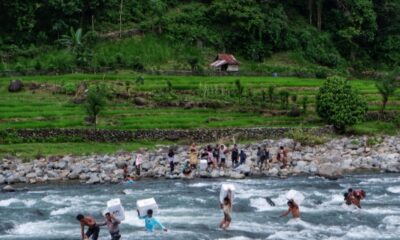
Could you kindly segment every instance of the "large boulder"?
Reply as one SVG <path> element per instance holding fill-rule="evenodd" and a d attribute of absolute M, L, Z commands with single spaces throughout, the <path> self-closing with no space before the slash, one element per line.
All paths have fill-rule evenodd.
<path fill-rule="evenodd" d="M 9 85 L 8 87 L 8 91 L 11 92 L 18 92 L 22 90 L 23 89 L 23 85 L 22 81 L 18 80 L 12 80 Z"/>
<path fill-rule="evenodd" d="M 15 192 L 16 191 L 12 186 L 8 185 L 4 186 L 6 187 L 3 187 L 2 191 L 5 192 Z"/>
<path fill-rule="evenodd" d="M 250 175 L 251 171 L 250 167 L 246 165 L 241 165 L 234 169 L 234 171 L 235 171 L 245 175 L 246 176 Z"/>
<path fill-rule="evenodd" d="M 147 100 L 145 98 L 139 97 L 135 97 L 134 99 L 134 103 L 139 106 L 143 106 L 147 104 Z"/>
<path fill-rule="evenodd" d="M 323 164 L 319 166 L 318 170 L 317 175 L 324 177 L 330 180 L 336 180 L 342 176 L 342 171 L 338 165 L 337 164 L 333 164 L 327 163 L 328 164 Z"/>

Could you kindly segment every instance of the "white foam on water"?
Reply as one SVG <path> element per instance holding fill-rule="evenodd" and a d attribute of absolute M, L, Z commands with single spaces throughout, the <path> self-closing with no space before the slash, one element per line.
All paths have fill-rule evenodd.
<path fill-rule="evenodd" d="M 263 212 L 263 211 L 267 211 L 276 210 L 276 208 L 272 207 L 267 201 L 265 198 L 252 198 L 254 199 L 250 199 L 250 206 L 256 209 L 256 211 Z"/>
<path fill-rule="evenodd" d="M 194 188 L 199 188 L 212 186 L 217 184 L 215 183 L 211 183 L 200 182 L 196 183 L 190 184 L 187 186 Z"/>
<path fill-rule="evenodd" d="M 361 181 L 360 184 L 361 185 L 368 185 L 372 183 L 395 183 L 400 182 L 400 178 L 390 178 L 387 177 L 383 178 L 372 178 L 365 180 Z"/>
<path fill-rule="evenodd" d="M 255 238 L 248 238 L 244 236 L 235 236 L 237 237 L 227 238 L 218 238 L 215 240 L 250 240 Z"/>
<path fill-rule="evenodd" d="M 400 216 L 390 215 L 391 216 L 387 216 L 382 220 L 382 224 L 383 223 L 387 225 L 399 226 L 400 228 Z"/>
<path fill-rule="evenodd" d="M 133 226 L 139 227 L 143 227 L 144 229 L 144 220 L 139 219 L 137 212 L 138 211 L 131 210 L 133 211 L 125 211 L 125 220 L 121 222 L 124 224 L 127 224 Z"/>
<path fill-rule="evenodd" d="M 348 232 L 343 236 L 345 237 L 353 239 L 384 239 L 385 237 L 382 233 L 374 229 L 367 226 L 358 226 L 348 230 Z"/>
<path fill-rule="evenodd" d="M 59 215 L 63 215 L 72 211 L 76 209 L 75 207 L 64 207 L 66 208 L 62 208 L 55 210 L 51 211 L 50 215 L 53 216 Z"/>
<path fill-rule="evenodd" d="M 26 200 L 22 200 L 15 198 L 9 198 L 11 199 L 0 200 L 0 207 L 9 207 L 10 205 L 22 203 L 23 204 L 27 207 L 30 207 L 36 204 L 36 200 L 30 200 L 32 199 Z"/>
<path fill-rule="evenodd" d="M 71 236 L 76 235 L 76 225 L 69 225 L 63 224 L 48 220 L 48 221 L 29 222 L 17 225 L 16 227 L 7 232 L 8 234 L 21 236 L 25 236 L 31 238 L 47 238 L 51 236 L 61 237 L 64 236 Z"/>
<path fill-rule="evenodd" d="M 393 187 L 388 187 L 387 190 L 389 192 L 397 194 L 400 194 L 400 186 L 395 186 Z"/>

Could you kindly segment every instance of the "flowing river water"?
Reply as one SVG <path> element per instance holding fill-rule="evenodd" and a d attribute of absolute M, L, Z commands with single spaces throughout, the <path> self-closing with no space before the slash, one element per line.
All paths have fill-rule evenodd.
<path fill-rule="evenodd" d="M 386 175 L 351 175 L 334 182 L 315 177 L 293 177 L 286 179 L 274 179 L 270 178 L 237 180 L 201 180 L 183 181 L 161 180 L 136 182 L 130 185 L 55 185 L 31 186 L 28 192 L 0 193 L 0 239 L 52 240 L 59 239 L 79 239 L 79 223 L 74 219 L 78 212 L 91 215 L 102 221 L 101 213 L 105 208 L 106 202 L 113 198 L 121 198 L 126 212 L 126 219 L 120 226 L 123 239 L 287 239 L 400 239 L 400 175 L 384 174 Z M 136 200 L 154 196 L 159 205 L 160 211 L 157 217 L 170 231 L 166 233 L 162 232 L 148 233 L 144 231 L 144 222 L 138 219 L 135 209 Z M 233 222 L 229 231 L 223 231 L 217 228 L 222 216 L 218 201 L 220 187 L 223 182 L 233 183 L 236 187 L 234 202 Z M 278 217 L 287 208 L 285 194 L 290 188 L 299 191 L 306 197 L 300 208 L 302 215 L 301 221 Z M 367 197 L 362 203 L 363 208 L 359 210 L 343 205 L 343 194 L 348 187 L 361 188 L 367 192 Z M 100 239 L 110 239 L 106 228 L 101 228 Z M 266 197 L 272 198 L 276 205 L 272 206 L 268 204 Z"/>

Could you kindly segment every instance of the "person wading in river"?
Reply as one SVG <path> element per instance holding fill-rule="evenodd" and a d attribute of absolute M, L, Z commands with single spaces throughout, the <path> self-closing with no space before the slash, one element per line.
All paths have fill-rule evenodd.
<path fill-rule="evenodd" d="M 224 199 L 223 204 L 221 204 L 221 209 L 222 209 L 224 214 L 224 218 L 221 222 L 219 227 L 223 229 L 223 230 L 227 230 L 229 227 L 232 220 L 232 194 L 231 190 L 228 190 L 228 194 L 227 195 Z"/>
<path fill-rule="evenodd" d="M 153 217 L 153 210 L 151 209 L 149 209 L 146 216 L 141 217 L 139 213 L 139 210 L 137 210 L 138 212 L 139 219 L 144 219 L 145 221 L 145 227 L 148 232 L 155 232 L 153 231 L 157 228 L 155 227 L 160 227 L 163 231 L 167 232 L 168 231 L 158 220 Z"/>
<path fill-rule="evenodd" d="M 83 216 L 82 214 L 78 214 L 76 218 L 80 223 L 81 229 L 81 238 L 82 240 L 86 240 L 90 238 L 92 235 L 92 240 L 97 240 L 99 235 L 100 229 L 98 225 L 97 226 L 96 221 L 93 217 L 87 216 Z M 84 229 L 86 225 L 88 228 L 87 232 L 85 233 L 84 234 Z"/>
<path fill-rule="evenodd" d="M 293 199 L 290 199 L 287 203 L 287 204 L 289 207 L 289 209 L 282 214 L 281 217 L 285 217 L 286 216 L 290 213 L 291 213 L 293 218 L 296 219 L 300 218 L 300 211 L 299 207 L 295 202 Z"/>
<path fill-rule="evenodd" d="M 121 236 L 120 234 L 119 225 L 121 222 L 114 217 L 111 213 L 107 212 L 105 215 L 105 222 L 101 224 L 98 224 L 98 226 L 107 226 L 108 229 L 111 236 L 111 240 L 120 240 Z"/>

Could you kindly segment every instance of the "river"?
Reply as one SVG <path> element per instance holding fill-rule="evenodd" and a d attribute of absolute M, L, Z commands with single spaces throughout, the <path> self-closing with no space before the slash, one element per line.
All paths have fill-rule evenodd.
<path fill-rule="evenodd" d="M 74 219 L 78 212 L 91 215 L 102 221 L 101 213 L 105 208 L 107 201 L 113 198 L 121 198 L 126 212 L 126 219 L 120 226 L 123 239 L 295 239 L 400 239 L 400 175 L 391 174 L 377 175 L 369 175 L 351 175 L 334 182 L 316 177 L 291 177 L 287 179 L 275 179 L 271 178 L 236 180 L 201 180 L 183 181 L 161 180 L 142 181 L 129 185 L 53 185 L 31 186 L 28 192 L 0 193 L 0 239 L 55 240 L 79 239 L 79 223 Z M 171 231 L 165 232 L 148 233 L 144 231 L 144 222 L 138 219 L 135 210 L 136 200 L 150 197 L 154 197 L 160 206 L 160 212 L 156 217 Z M 223 231 L 217 228 L 222 216 L 218 203 L 219 188 L 223 182 L 233 183 L 236 187 L 234 202 L 233 222 L 229 231 Z M 306 197 L 300 208 L 303 219 L 299 221 L 278 217 L 286 209 L 285 193 L 291 189 L 299 190 Z M 343 206 L 343 194 L 348 187 L 361 188 L 367 192 L 367 197 L 362 203 L 363 208 L 359 210 Z M 110 239 L 106 229 L 101 229 L 100 239 Z M 274 207 L 268 204 L 266 197 L 270 198 L 276 203 Z"/>

